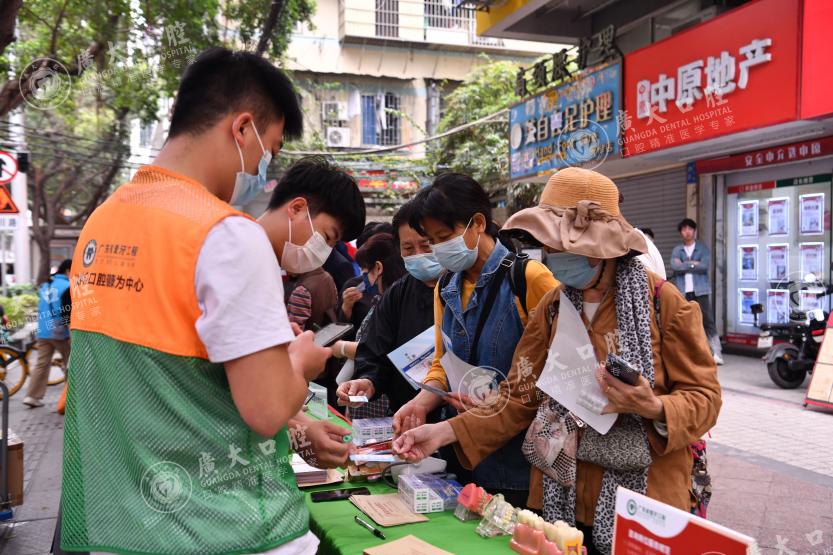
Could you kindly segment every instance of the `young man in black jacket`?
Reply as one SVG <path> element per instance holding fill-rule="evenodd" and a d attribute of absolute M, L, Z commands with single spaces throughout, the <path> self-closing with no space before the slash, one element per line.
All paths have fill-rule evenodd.
<path fill-rule="evenodd" d="M 408 274 L 396 282 L 384 292 L 370 317 L 364 340 L 359 343 L 356 351 L 354 379 L 341 384 L 336 392 L 340 404 L 347 406 L 360 406 L 349 402 L 349 396 L 363 395 L 372 400 L 386 393 L 393 413 L 415 396 L 417 392 L 399 372 L 386 355 L 434 325 L 433 306 L 435 285 L 442 269 L 434 257 L 428 239 L 421 235 L 408 224 L 412 203 L 405 203 L 393 218 L 393 228 Z"/>

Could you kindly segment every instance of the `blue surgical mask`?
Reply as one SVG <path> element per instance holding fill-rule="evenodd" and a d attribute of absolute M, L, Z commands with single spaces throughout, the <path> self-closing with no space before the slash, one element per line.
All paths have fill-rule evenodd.
<path fill-rule="evenodd" d="M 376 278 L 375 283 L 371 283 L 367 272 L 362 274 L 363 282 L 364 287 L 360 290 L 366 295 L 374 296 L 379 294 L 378 283 L 379 277 Z"/>
<path fill-rule="evenodd" d="M 253 200 L 264 188 L 267 182 L 266 170 L 272 158 L 272 154 L 264 148 L 258 132 L 252 121 L 252 127 L 263 152 L 262 156 L 258 164 L 258 173 L 254 175 L 245 172 L 244 160 L 241 147 L 236 140 L 234 141 L 239 153 L 241 162 L 241 171 L 236 174 L 235 184 L 230 204 L 237 206 L 244 206 Z"/>
<path fill-rule="evenodd" d="M 464 236 L 470 225 L 472 220 L 470 220 L 462 234 L 450 240 L 432 246 L 432 251 L 440 265 L 450 271 L 455 273 L 464 271 L 468 269 L 475 263 L 478 253 L 477 247 L 479 243 L 480 235 L 474 248 L 468 248 L 465 242 Z"/>
<path fill-rule="evenodd" d="M 599 263 L 594 267 L 590 265 L 588 257 L 571 253 L 563 252 L 565 253 L 555 253 L 546 255 L 546 265 L 550 270 L 558 281 L 573 288 L 581 290 L 588 288 L 597 278 L 602 268 L 603 264 Z"/>
<path fill-rule="evenodd" d="M 431 253 L 426 253 L 403 257 L 404 264 L 407 271 L 415 278 L 422 281 L 431 281 L 437 278 L 442 271 L 442 267 L 438 262 L 435 256 Z"/>

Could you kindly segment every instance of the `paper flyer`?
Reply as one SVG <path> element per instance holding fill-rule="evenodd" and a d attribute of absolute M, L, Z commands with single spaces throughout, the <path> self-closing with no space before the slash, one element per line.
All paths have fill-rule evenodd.
<path fill-rule="evenodd" d="M 758 289 L 739 288 L 738 291 L 738 303 L 739 315 L 738 322 L 741 324 L 750 325 L 754 325 L 754 316 L 751 309 L 752 305 L 758 303 Z"/>
<path fill-rule="evenodd" d="M 576 416 L 602 434 L 606 434 L 616 421 L 618 414 L 602 415 L 588 407 L 599 404 L 603 407 L 608 403 L 595 377 L 598 364 L 593 347 L 583 321 L 572 303 L 563 295 L 560 305 L 556 335 L 550 347 L 546 363 L 538 380 L 536 386 L 569 410 Z"/>
<path fill-rule="evenodd" d="M 769 281 L 782 281 L 787 279 L 789 272 L 789 244 L 771 244 L 767 246 L 767 257 L 768 261 L 767 268 Z"/>
<path fill-rule="evenodd" d="M 799 209 L 800 231 L 803 234 L 820 234 L 824 232 L 824 193 L 816 193 L 814 194 L 807 194 L 799 196 Z"/>
<path fill-rule="evenodd" d="M 789 322 L 789 291 L 781 289 L 767 289 L 767 305 L 766 309 L 767 317 L 768 324 L 784 324 Z"/>
<path fill-rule="evenodd" d="M 789 232 L 789 198 L 787 197 L 769 199 L 767 203 L 768 221 L 768 229 L 769 235 L 787 235 Z"/>
<path fill-rule="evenodd" d="M 498 392 L 500 380 L 504 378 L 496 369 L 471 365 L 458 357 L 451 347 L 451 340 L 443 333 L 443 339 L 445 352 L 440 360 L 448 380 L 450 391 L 465 394 L 477 405 L 489 405 L 493 403 Z"/>
<path fill-rule="evenodd" d="M 806 281 L 806 277 L 810 274 L 814 276 L 813 280 L 824 280 L 824 243 L 820 242 L 814 242 L 812 243 L 803 243 L 799 244 L 799 258 L 801 279 Z"/>
<path fill-rule="evenodd" d="M 758 236 L 758 200 L 751 200 L 749 201 L 742 201 L 738 203 L 738 228 L 740 236 Z"/>
<path fill-rule="evenodd" d="M 740 279 L 746 281 L 758 281 L 758 245 L 740 245 L 738 248 L 740 275 Z"/>
<path fill-rule="evenodd" d="M 422 384 L 431 366 L 434 357 L 435 347 L 435 330 L 433 325 L 386 356 L 399 371 L 416 390 Z"/>

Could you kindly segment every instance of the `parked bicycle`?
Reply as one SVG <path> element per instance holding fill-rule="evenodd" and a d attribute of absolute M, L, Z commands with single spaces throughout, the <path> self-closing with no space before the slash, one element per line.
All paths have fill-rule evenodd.
<path fill-rule="evenodd" d="M 23 350 L 17 348 L 9 344 L 0 344 L 0 380 L 5 383 L 9 391 L 9 396 L 12 396 L 21 389 L 30 373 L 29 355 L 33 352 L 37 352 L 36 341 L 30 341 Z M 66 378 L 66 361 L 56 352 L 50 364 L 48 385 L 56 385 L 64 382 Z M 0 399 L 2 399 L 2 393 L 0 393 Z"/>

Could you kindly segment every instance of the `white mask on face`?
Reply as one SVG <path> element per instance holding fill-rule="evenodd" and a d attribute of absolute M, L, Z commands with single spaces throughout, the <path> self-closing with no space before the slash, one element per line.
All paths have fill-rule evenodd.
<path fill-rule="evenodd" d="M 309 210 L 307 210 L 308 220 L 313 233 L 304 245 L 300 246 L 291 242 L 292 221 L 288 221 L 289 231 L 289 240 L 285 242 L 281 262 L 281 267 L 289 273 L 297 275 L 312 271 L 322 266 L 329 256 L 332 250 L 324 238 L 313 226 Z"/>

